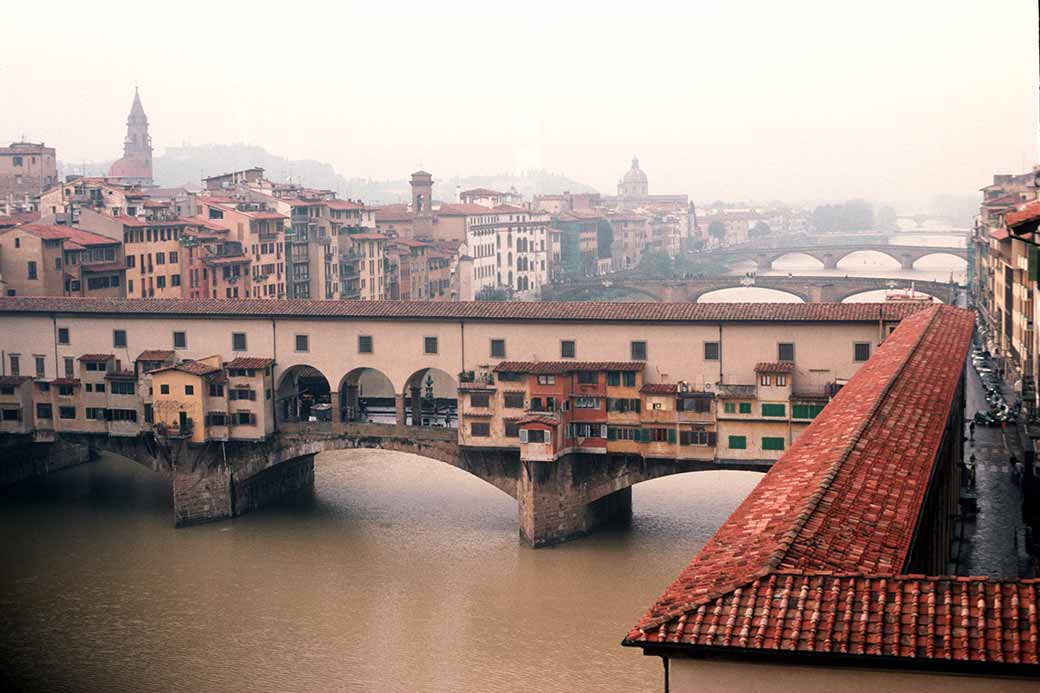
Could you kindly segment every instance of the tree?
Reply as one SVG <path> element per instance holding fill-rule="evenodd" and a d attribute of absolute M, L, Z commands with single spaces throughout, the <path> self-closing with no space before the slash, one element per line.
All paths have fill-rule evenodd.
<path fill-rule="evenodd" d="M 769 236 L 771 233 L 771 229 L 767 223 L 763 221 L 755 222 L 755 225 L 750 228 L 748 234 L 749 238 L 761 238 Z"/>
<path fill-rule="evenodd" d="M 673 260 L 668 254 L 663 251 L 657 250 L 653 250 L 642 253 L 638 268 L 643 273 L 649 276 L 659 278 L 668 278 L 672 276 L 674 272 L 674 265 Z"/>
<path fill-rule="evenodd" d="M 725 224 L 718 220 L 714 220 L 709 224 L 708 231 L 708 235 L 721 241 L 725 239 L 726 233 L 726 228 Z"/>

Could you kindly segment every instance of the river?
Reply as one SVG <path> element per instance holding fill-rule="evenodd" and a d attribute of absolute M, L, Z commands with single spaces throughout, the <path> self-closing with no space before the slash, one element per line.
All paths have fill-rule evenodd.
<path fill-rule="evenodd" d="M 661 662 L 619 645 L 621 638 L 761 477 L 751 472 L 700 472 L 652 481 L 634 487 L 634 521 L 555 548 L 534 551 L 518 544 L 515 501 L 481 481 L 447 465 L 405 454 L 380 451 L 345 451 L 318 456 L 314 493 L 231 521 L 174 530 L 169 480 L 123 459 L 110 458 L 58 472 L 20 488 L 0 501 L 0 537 L 5 553 L 0 581 L 0 655 L 17 690 L 127 691 L 657 691 L 661 688 Z"/>

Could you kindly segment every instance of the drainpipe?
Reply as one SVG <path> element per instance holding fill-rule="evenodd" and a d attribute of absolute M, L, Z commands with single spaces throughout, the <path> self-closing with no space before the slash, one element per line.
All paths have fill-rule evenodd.
<path fill-rule="evenodd" d="M 53 342 L 55 370 L 55 377 L 59 377 L 59 373 L 58 364 L 59 364 L 58 355 L 57 329 L 56 324 L 56 315 L 52 314 Z"/>
<path fill-rule="evenodd" d="M 718 330 L 719 356 L 719 384 L 723 383 L 724 378 L 723 373 L 723 327 L 720 321 Z"/>
<path fill-rule="evenodd" d="M 273 316 L 271 319 L 272 333 L 272 358 L 274 362 L 271 375 L 272 379 L 272 402 L 273 432 L 277 434 L 279 425 L 278 418 L 278 403 L 277 380 L 275 377 L 275 369 L 277 366 L 277 347 L 276 320 Z"/>

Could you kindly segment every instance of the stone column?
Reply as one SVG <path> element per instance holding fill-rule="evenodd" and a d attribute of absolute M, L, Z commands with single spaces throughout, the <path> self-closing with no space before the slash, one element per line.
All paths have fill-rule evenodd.
<path fill-rule="evenodd" d="M 412 426 L 422 426 L 422 405 L 421 388 L 413 385 L 410 389 L 411 406 L 412 414 Z"/>
<path fill-rule="evenodd" d="M 173 479 L 174 516 L 176 527 L 182 527 L 234 517 L 234 500 L 232 494 L 231 476 L 230 469 L 225 465 L 209 465 L 204 463 L 199 465 L 193 470 L 189 464 L 178 464 L 174 470 Z"/>
<path fill-rule="evenodd" d="M 630 520 L 632 511 L 631 488 L 622 477 L 609 476 L 600 472 L 595 460 L 585 459 L 580 455 L 567 455 L 554 462 L 522 462 L 517 490 L 520 536 L 524 542 L 536 548 L 551 545 L 584 535 L 603 524 Z"/>
<path fill-rule="evenodd" d="M 395 394 L 394 400 L 395 402 L 395 407 L 396 421 L 397 425 L 402 426 L 406 425 L 406 413 L 404 396 L 400 394 Z"/>
<path fill-rule="evenodd" d="M 358 418 L 360 408 L 359 387 L 355 384 L 346 384 L 346 400 L 343 404 L 350 413 L 351 417 L 348 421 L 353 420 L 361 420 Z"/>
<path fill-rule="evenodd" d="M 900 257 L 901 269 L 913 269 L 914 262 L 914 258 L 909 254 L 905 254 Z"/>

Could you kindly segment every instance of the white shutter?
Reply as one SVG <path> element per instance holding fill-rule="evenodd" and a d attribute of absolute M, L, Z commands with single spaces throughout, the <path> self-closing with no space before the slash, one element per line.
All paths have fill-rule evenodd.
<path fill-rule="evenodd" d="M 600 433 L 599 437 L 605 439 L 607 438 L 607 425 L 605 424 L 601 424 L 600 427 Z"/>
<path fill-rule="evenodd" d="M 528 429 L 521 429 L 519 432 L 520 443 L 528 443 Z"/>

